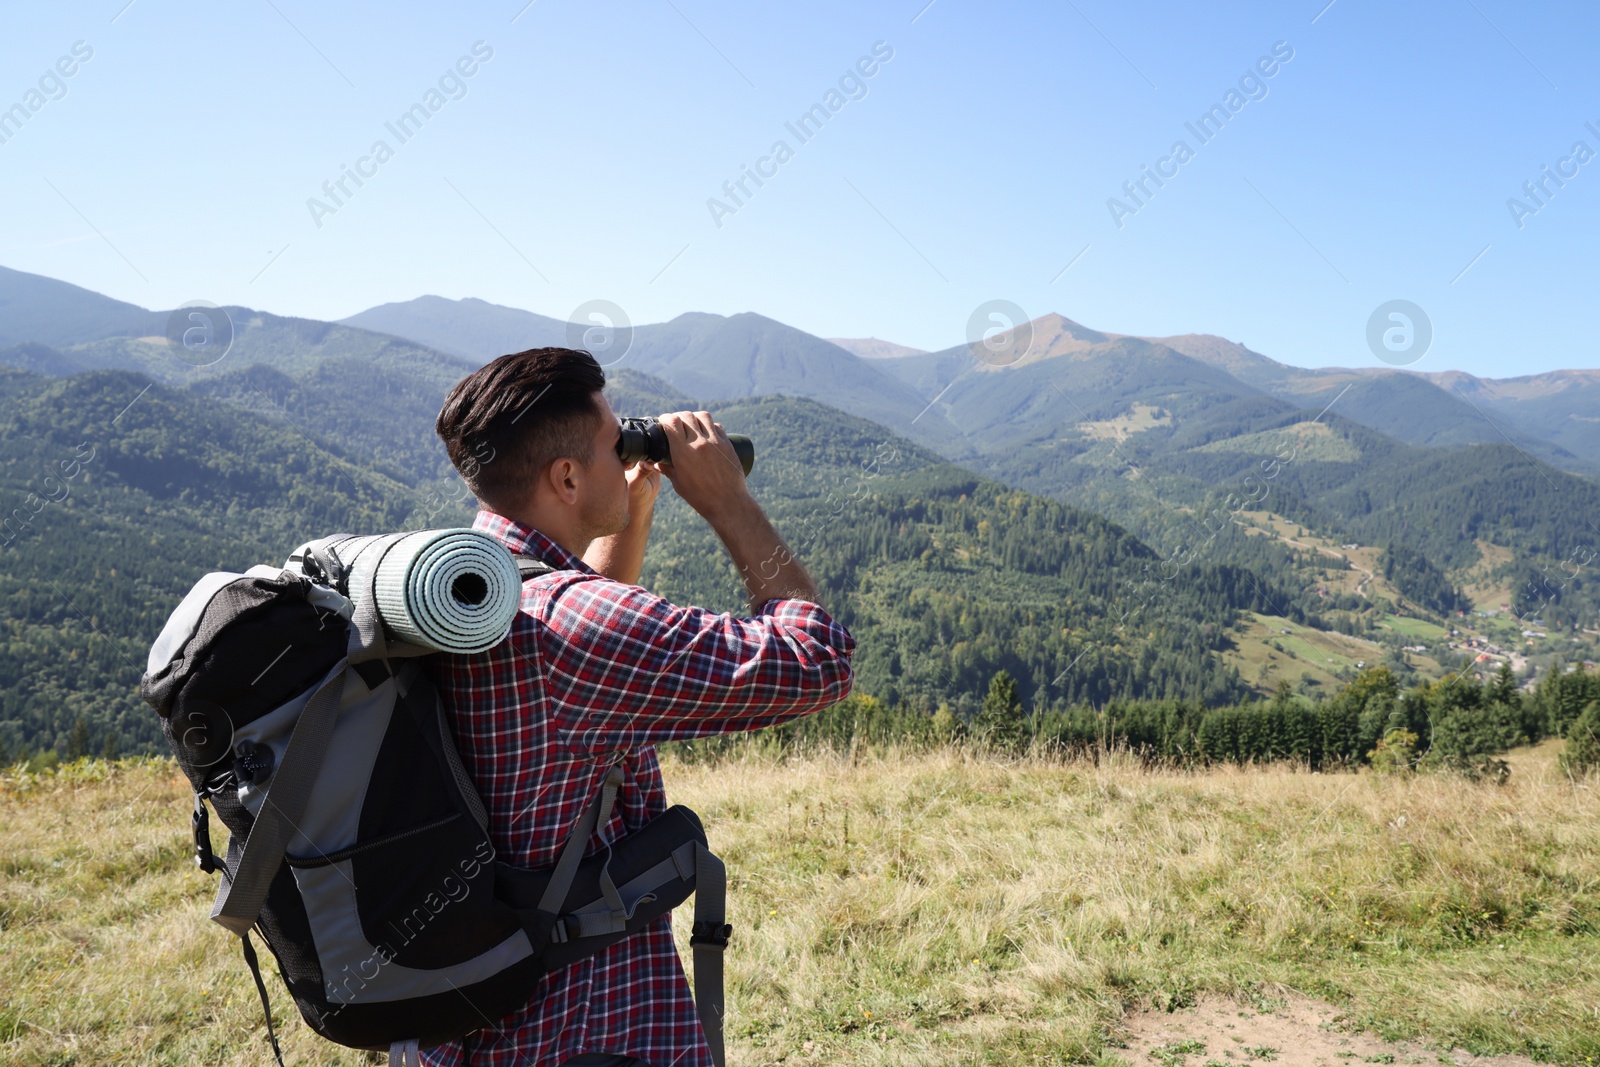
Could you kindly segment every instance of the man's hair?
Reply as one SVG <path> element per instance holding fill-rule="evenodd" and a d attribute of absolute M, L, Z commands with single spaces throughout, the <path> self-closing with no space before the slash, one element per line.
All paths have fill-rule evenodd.
<path fill-rule="evenodd" d="M 458 382 L 448 395 L 436 421 L 436 432 L 445 444 L 451 461 L 479 501 L 502 506 L 513 504 L 556 459 L 568 458 L 588 467 L 601 410 L 595 398 L 605 385 L 604 371 L 588 352 L 550 346 L 501 356 Z"/>

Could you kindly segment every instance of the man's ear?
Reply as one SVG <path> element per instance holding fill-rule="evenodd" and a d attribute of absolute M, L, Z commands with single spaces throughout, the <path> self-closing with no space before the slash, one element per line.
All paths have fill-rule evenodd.
<path fill-rule="evenodd" d="M 581 472 L 578 465 L 571 458 L 559 457 L 546 470 L 545 480 L 546 486 L 554 495 L 555 499 L 564 504 L 575 504 L 578 497 Z"/>

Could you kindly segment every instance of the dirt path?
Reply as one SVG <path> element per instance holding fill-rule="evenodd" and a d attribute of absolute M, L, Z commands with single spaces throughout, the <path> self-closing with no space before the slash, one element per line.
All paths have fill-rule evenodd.
<path fill-rule="evenodd" d="M 1365 587 L 1375 579 L 1375 573 L 1356 564 L 1348 557 L 1334 550 L 1322 546 L 1308 544 L 1292 538 L 1280 533 L 1274 529 L 1269 531 L 1275 536 L 1286 543 L 1317 552 L 1348 563 L 1351 567 L 1366 576 L 1357 585 L 1356 594 L 1371 599 L 1365 591 Z"/>
<path fill-rule="evenodd" d="M 1535 1067 L 1535 1061 L 1520 1055 L 1475 1056 L 1426 1041 L 1389 1042 L 1365 1032 L 1351 1032 L 1341 1028 L 1342 1016 L 1337 1007 L 1311 998 L 1292 995 L 1279 999 L 1277 1009 L 1264 1012 L 1220 996 L 1204 998 L 1194 1007 L 1170 1013 L 1152 1010 L 1135 1013 L 1125 1019 L 1127 1049 L 1118 1051 L 1122 1058 L 1136 1067 L 1337 1067 L 1371 1064 L 1452 1064 L 1462 1067 Z"/>
<path fill-rule="evenodd" d="M 1370 599 L 1364 588 L 1375 579 L 1375 573 L 1356 564 L 1348 557 L 1334 550 L 1320 546 L 1308 544 L 1279 534 L 1281 539 L 1290 544 L 1307 549 L 1311 549 L 1323 554 L 1347 562 L 1352 568 L 1366 576 L 1357 584 L 1356 594 Z"/>

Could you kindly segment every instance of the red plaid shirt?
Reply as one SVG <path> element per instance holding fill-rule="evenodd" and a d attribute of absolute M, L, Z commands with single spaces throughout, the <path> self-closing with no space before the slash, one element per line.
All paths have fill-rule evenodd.
<path fill-rule="evenodd" d="M 466 766 L 482 795 L 499 858 L 522 867 L 554 866 L 570 829 L 597 792 L 610 765 L 619 759 L 625 775 L 613 816 L 591 841 L 587 855 L 641 827 L 668 807 L 654 745 L 662 741 L 758 729 L 819 710 L 843 698 L 851 687 L 853 638 L 818 605 L 796 599 L 770 600 L 750 619 L 676 606 L 639 588 L 605 578 L 540 532 L 482 510 L 473 525 L 518 552 L 538 557 L 560 569 L 523 584 L 521 608 L 508 639 L 486 653 L 470 656 L 439 654 L 430 660 Z M 464 1039 L 423 1052 L 424 1063 L 435 1066 L 545 1067 L 587 1052 L 628 1053 L 660 1067 L 710 1067 L 711 1060 L 666 915 L 643 930 L 594 956 L 545 975 L 525 1008 Z"/>

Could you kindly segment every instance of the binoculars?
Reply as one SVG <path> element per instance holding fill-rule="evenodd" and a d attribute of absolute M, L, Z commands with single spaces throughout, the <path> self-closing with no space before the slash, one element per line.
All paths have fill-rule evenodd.
<path fill-rule="evenodd" d="M 658 419 L 646 417 L 625 417 L 619 419 L 622 430 L 615 450 L 625 466 L 641 461 L 670 462 L 669 441 Z M 748 476 L 754 464 L 754 445 L 749 436 L 729 433 L 728 437 L 738 457 L 744 472 Z"/>

